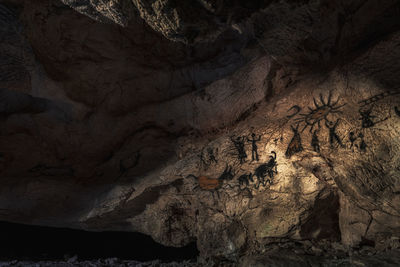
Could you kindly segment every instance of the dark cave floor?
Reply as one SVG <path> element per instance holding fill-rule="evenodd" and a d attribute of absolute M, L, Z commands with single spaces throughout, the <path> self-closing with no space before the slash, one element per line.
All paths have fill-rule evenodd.
<path fill-rule="evenodd" d="M 258 254 L 243 256 L 237 260 L 220 259 L 216 258 L 196 261 L 190 260 L 165 263 L 158 260 L 143 262 L 132 260 L 125 260 L 117 258 L 109 258 L 93 260 L 80 260 L 76 255 L 63 260 L 33 261 L 26 260 L 22 261 L 16 260 L 0 261 L 0 267 L 13 266 L 31 266 L 37 267 L 58 266 L 62 267 L 67 266 L 105 266 L 117 266 L 121 267 L 138 266 L 158 267 L 191 266 L 251 266 L 265 266 L 276 267 L 297 266 L 301 267 L 306 266 L 314 267 L 318 266 L 335 267 L 360 266 L 371 267 L 400 266 L 400 249 L 395 249 L 378 253 L 374 248 L 368 246 L 364 246 L 357 250 L 353 250 L 349 252 L 327 251 L 321 248 L 312 247 L 313 254 L 305 251 L 300 247 L 294 248 L 282 248 L 282 246 L 290 246 L 290 243 L 268 247 L 265 251 Z"/>

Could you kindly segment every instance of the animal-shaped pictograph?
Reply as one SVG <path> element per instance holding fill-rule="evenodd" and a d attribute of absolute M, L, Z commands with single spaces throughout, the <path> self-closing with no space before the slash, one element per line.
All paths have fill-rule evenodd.
<path fill-rule="evenodd" d="M 251 172 L 248 174 L 244 174 L 238 177 L 240 178 L 238 178 L 239 184 L 239 188 L 241 188 L 241 186 L 245 185 L 247 188 L 250 184 L 250 182 L 254 182 L 253 178 L 253 174 Z"/>
<path fill-rule="evenodd" d="M 199 187 L 201 188 L 201 189 L 210 191 L 214 198 L 214 192 L 216 192 L 219 198 L 219 194 L 218 190 L 223 186 L 224 181 L 229 181 L 233 179 L 235 175 L 234 171 L 232 167 L 227 165 L 221 175 L 217 178 L 212 178 L 205 176 L 200 176 L 198 177 L 192 174 L 189 175 L 185 178 L 195 178 L 198 183 L 199 184 L 192 189 L 195 189 Z"/>
<path fill-rule="evenodd" d="M 278 173 L 277 170 L 276 154 L 275 151 L 271 151 L 271 153 L 270 160 L 266 163 L 259 165 L 254 171 L 254 175 L 255 175 L 257 179 L 257 183 L 255 186 L 256 189 L 258 189 L 261 183 L 264 187 L 265 186 L 267 182 L 271 185 L 273 181 L 274 175 Z M 264 179 L 268 178 L 267 179 L 267 181 Z"/>

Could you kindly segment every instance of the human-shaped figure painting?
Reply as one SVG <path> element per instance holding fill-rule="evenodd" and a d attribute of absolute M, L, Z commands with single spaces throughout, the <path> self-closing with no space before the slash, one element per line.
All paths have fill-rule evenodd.
<path fill-rule="evenodd" d="M 315 130 L 313 133 L 311 142 L 311 146 L 312 146 L 314 151 L 318 153 L 320 153 L 320 148 L 318 135 L 317 135 L 319 130 Z"/>
<path fill-rule="evenodd" d="M 252 161 L 257 160 L 255 161 L 259 161 L 259 159 L 257 143 L 258 142 L 261 140 L 261 136 L 260 134 L 257 140 L 255 137 L 255 133 L 252 133 L 251 135 L 251 139 L 247 138 L 247 141 L 252 143 Z"/>
<path fill-rule="evenodd" d="M 243 136 L 239 136 L 235 139 L 234 140 L 232 136 L 231 139 L 232 143 L 233 142 L 238 154 L 238 158 L 240 162 L 240 164 L 242 164 L 246 161 L 247 155 L 245 149 L 245 143 L 244 145 L 245 137 Z"/>
<path fill-rule="evenodd" d="M 342 148 L 343 146 L 343 145 L 340 138 L 339 137 L 336 133 L 336 128 L 340 120 L 339 118 L 335 123 L 334 123 L 330 121 L 326 121 L 325 124 L 326 126 L 329 130 L 329 140 L 331 147 L 332 149 L 334 144 L 336 141 Z"/>
<path fill-rule="evenodd" d="M 211 164 L 211 162 L 218 163 L 218 162 L 214 154 L 214 152 L 213 148 L 209 147 L 208 146 L 207 150 L 210 162 Z"/>

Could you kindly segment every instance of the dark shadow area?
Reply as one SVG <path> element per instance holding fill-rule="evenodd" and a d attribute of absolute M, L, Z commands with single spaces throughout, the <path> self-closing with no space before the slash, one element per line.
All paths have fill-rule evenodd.
<path fill-rule="evenodd" d="M 300 234 L 302 238 L 307 239 L 312 239 L 317 240 L 326 239 L 335 242 L 339 242 L 341 238 L 341 234 L 339 224 L 339 207 L 340 209 L 339 198 L 337 192 L 333 191 L 325 195 L 320 196 L 315 202 L 313 209 L 311 214 L 305 223 L 301 226 L 301 230 Z"/>
<path fill-rule="evenodd" d="M 196 259 L 199 253 L 195 242 L 181 248 L 167 247 L 156 242 L 149 236 L 140 233 L 124 232 L 92 232 L 62 228 L 57 228 L 27 225 L 3 222 L 0 222 L 0 234 L 1 238 L 0 253 L 0 260 L 8 260 L 12 259 L 25 260 L 63 260 L 66 255 L 72 256 L 77 255 L 80 260 L 89 260 L 116 257 L 120 259 L 127 260 L 145 261 L 160 260 L 164 262 L 179 261 L 192 259 Z"/>

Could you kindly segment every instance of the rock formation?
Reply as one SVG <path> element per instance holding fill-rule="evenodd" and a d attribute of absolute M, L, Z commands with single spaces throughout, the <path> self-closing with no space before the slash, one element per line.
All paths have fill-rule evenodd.
<path fill-rule="evenodd" d="M 202 259 L 231 261 L 243 264 L 266 264 L 267 260 L 259 255 L 276 246 L 293 251 L 300 250 L 307 254 L 346 253 L 358 248 L 375 252 L 400 249 L 400 86 L 400 3 L 394 0 L 374 1 L 315 0 L 299 1 L 175 1 L 171 0 L 43 1 L 1 0 L 0 5 L 0 178 L 0 220 L 94 230 L 137 231 L 151 235 L 156 241 L 169 246 L 183 246 L 196 240 Z"/>

